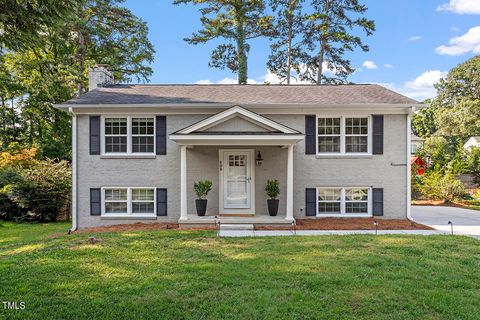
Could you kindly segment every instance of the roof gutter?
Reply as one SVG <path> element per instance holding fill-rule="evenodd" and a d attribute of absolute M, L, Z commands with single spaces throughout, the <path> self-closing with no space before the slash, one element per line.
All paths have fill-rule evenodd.
<path fill-rule="evenodd" d="M 177 109 L 202 108 L 230 108 L 237 105 L 240 105 L 245 108 L 286 109 L 291 109 L 292 107 L 311 108 L 336 108 L 340 107 L 345 108 L 372 107 L 377 108 L 381 107 L 392 108 L 409 108 L 413 106 L 420 108 L 424 108 L 426 105 L 413 103 L 348 103 L 344 104 L 310 103 L 257 103 L 253 104 L 236 102 L 210 103 L 193 102 L 191 103 L 173 103 L 169 104 L 153 103 L 114 104 L 110 103 L 86 104 L 55 104 L 54 107 L 58 109 L 66 111 L 72 108 L 80 108 L 84 109 L 95 108 L 154 108 Z"/>
<path fill-rule="evenodd" d="M 77 117 L 74 112 L 72 107 L 69 107 L 69 111 L 72 115 L 72 205 L 72 226 L 69 232 L 77 231 L 78 226 L 77 203 Z"/>

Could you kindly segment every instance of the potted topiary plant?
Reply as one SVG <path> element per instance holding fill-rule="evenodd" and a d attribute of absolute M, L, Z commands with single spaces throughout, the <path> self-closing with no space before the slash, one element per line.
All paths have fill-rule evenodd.
<path fill-rule="evenodd" d="M 279 202 L 280 201 L 276 198 L 279 196 L 280 192 L 279 185 L 279 181 L 276 179 L 270 179 L 272 180 L 267 180 L 266 187 L 265 185 L 265 190 L 269 198 L 267 201 L 268 211 L 270 216 L 276 216 L 278 212 Z"/>
<path fill-rule="evenodd" d="M 211 190 L 212 186 L 212 182 L 208 180 L 206 180 L 202 181 L 194 182 L 194 190 L 198 199 L 195 200 L 196 208 L 198 216 L 205 216 L 206 211 L 207 207 L 207 201 L 206 197 Z"/>

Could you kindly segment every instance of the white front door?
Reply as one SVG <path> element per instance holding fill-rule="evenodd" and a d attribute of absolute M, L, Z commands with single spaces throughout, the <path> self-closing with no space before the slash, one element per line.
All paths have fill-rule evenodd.
<path fill-rule="evenodd" d="M 255 214 L 253 197 L 254 191 L 254 175 L 253 160 L 254 150 L 220 150 L 220 186 L 220 209 L 223 214 Z"/>

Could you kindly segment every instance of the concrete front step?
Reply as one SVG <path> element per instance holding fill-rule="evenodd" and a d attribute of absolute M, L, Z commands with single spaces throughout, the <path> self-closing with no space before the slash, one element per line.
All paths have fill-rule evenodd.
<path fill-rule="evenodd" d="M 254 225 L 252 224 L 221 224 L 220 226 L 220 230 L 254 230 Z"/>

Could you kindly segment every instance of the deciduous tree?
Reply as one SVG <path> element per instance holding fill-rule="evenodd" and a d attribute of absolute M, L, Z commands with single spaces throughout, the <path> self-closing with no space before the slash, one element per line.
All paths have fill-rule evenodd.
<path fill-rule="evenodd" d="M 441 79 L 439 83 L 435 85 L 438 92 L 437 97 L 431 101 L 431 106 L 435 113 L 435 120 L 439 135 L 452 135 L 466 137 L 476 135 L 480 135 L 480 56 L 476 56 L 452 69 L 445 78 Z"/>

